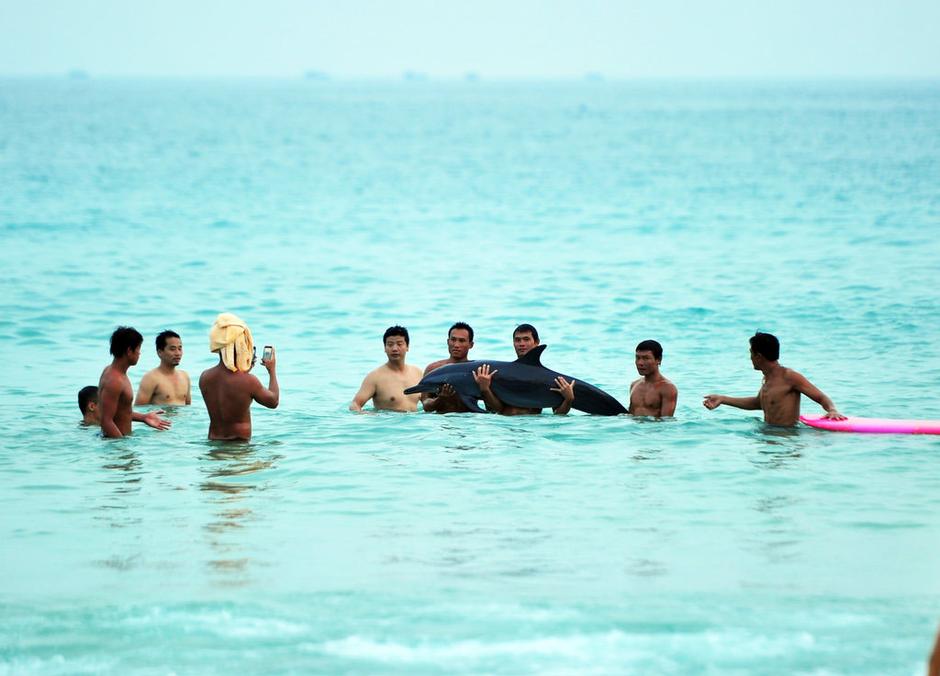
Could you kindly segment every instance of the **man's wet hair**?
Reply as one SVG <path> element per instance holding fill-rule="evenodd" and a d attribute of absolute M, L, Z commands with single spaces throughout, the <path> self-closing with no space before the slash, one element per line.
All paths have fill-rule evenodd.
<path fill-rule="evenodd" d="M 110 340 L 110 354 L 116 357 L 123 357 L 128 349 L 135 349 L 143 343 L 143 336 L 135 329 L 131 327 L 119 326 L 113 333 Z"/>
<path fill-rule="evenodd" d="M 155 342 L 157 351 L 162 351 L 166 346 L 167 339 L 172 338 L 182 339 L 179 334 L 171 330 L 164 330 L 156 336 Z"/>
<path fill-rule="evenodd" d="M 536 329 L 532 324 L 524 323 L 519 325 L 514 329 L 513 334 L 513 338 L 516 334 L 523 333 L 530 333 L 537 344 L 539 341 L 539 337 L 538 333 Z"/>
<path fill-rule="evenodd" d="M 650 351 L 657 361 L 661 361 L 663 350 L 661 344 L 657 341 L 650 339 L 641 341 L 636 347 L 635 352 Z"/>
<path fill-rule="evenodd" d="M 779 359 L 780 347 L 779 340 L 772 334 L 760 332 L 756 332 L 749 340 L 752 351 L 762 356 L 770 361 L 776 361 Z"/>
<path fill-rule="evenodd" d="M 79 390 L 78 395 L 78 405 L 83 416 L 86 414 L 90 402 L 98 403 L 98 386 L 86 386 Z"/>
<path fill-rule="evenodd" d="M 451 333 L 454 329 L 459 329 L 466 330 L 468 333 L 470 342 L 473 342 L 474 338 L 474 332 L 471 326 L 467 323 L 458 321 L 453 324 L 448 331 L 448 339 Z"/>
<path fill-rule="evenodd" d="M 405 339 L 406 345 L 410 345 L 410 338 L 407 328 L 397 325 L 387 328 L 383 336 L 383 346 L 390 336 L 401 336 Z"/>

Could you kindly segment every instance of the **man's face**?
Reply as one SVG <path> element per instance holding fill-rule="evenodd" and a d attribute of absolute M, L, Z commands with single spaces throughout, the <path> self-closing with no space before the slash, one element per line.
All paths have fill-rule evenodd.
<path fill-rule="evenodd" d="M 760 370 L 762 361 L 762 356 L 757 353 L 752 349 L 750 351 L 750 357 L 752 364 L 754 370 Z"/>
<path fill-rule="evenodd" d="M 87 408 L 88 418 L 96 424 L 100 425 L 100 411 L 97 399 L 88 402 Z"/>
<path fill-rule="evenodd" d="M 658 370 L 659 362 L 655 357 L 652 351 L 646 350 L 641 351 L 639 350 L 635 352 L 635 365 L 639 375 L 644 376 L 654 373 Z"/>
<path fill-rule="evenodd" d="M 513 335 L 513 342 L 515 351 L 518 357 L 523 357 L 526 353 L 539 344 L 533 336 L 531 332 L 518 332 Z"/>
<path fill-rule="evenodd" d="M 385 353 L 390 361 L 403 361 L 408 350 L 408 346 L 403 336 L 389 336 L 385 342 Z"/>
<path fill-rule="evenodd" d="M 473 343 L 470 339 L 468 330 L 457 328 L 450 331 L 447 344 L 450 357 L 456 361 L 461 361 L 466 360 L 469 350 L 473 347 Z"/>
<path fill-rule="evenodd" d="M 158 357 L 163 365 L 168 366 L 179 366 L 183 353 L 181 339 L 173 337 L 168 337 L 163 350 L 157 350 Z"/>
<path fill-rule="evenodd" d="M 128 348 L 127 353 L 129 364 L 133 366 L 137 364 L 140 358 L 141 354 L 141 345 L 139 345 L 134 348 Z"/>

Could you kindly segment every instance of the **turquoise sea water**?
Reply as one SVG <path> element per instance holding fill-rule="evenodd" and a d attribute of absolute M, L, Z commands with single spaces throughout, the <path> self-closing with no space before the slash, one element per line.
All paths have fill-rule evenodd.
<path fill-rule="evenodd" d="M 333 83 L 254 81 L 0 80 L 0 332 L 7 378 L 0 392 L 0 673 L 357 673 L 920 674 L 940 616 L 940 440 L 936 437 L 847 435 L 765 427 L 754 412 L 700 406 L 705 393 L 754 394 L 761 381 L 749 364 L 747 337 L 759 328 L 782 338 L 782 363 L 802 370 L 849 415 L 940 418 L 937 280 L 940 276 L 940 84 L 935 82 Z M 663 371 L 681 390 L 675 419 L 351 414 L 345 409 L 365 373 L 383 361 L 381 334 L 392 323 L 411 328 L 410 361 L 421 366 L 446 356 L 446 328 L 459 319 L 476 328 L 475 358 L 510 359 L 512 326 L 528 320 L 541 330 L 545 365 L 594 383 L 626 402 L 635 343 L 653 337 L 665 345 Z M 242 315 L 260 343 L 277 345 L 283 402 L 277 411 L 256 410 L 251 444 L 209 444 L 203 402 L 170 411 L 170 432 L 137 427 L 133 438 L 107 442 L 77 424 L 76 390 L 97 381 L 115 325 L 134 324 L 147 340 L 133 383 L 157 363 L 151 340 L 164 327 L 183 334 L 185 368 L 194 376 L 214 364 L 207 329 L 222 310 Z"/>

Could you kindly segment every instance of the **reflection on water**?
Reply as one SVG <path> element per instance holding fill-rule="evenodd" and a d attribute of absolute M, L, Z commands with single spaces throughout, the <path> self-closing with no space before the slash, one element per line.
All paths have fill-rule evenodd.
<path fill-rule="evenodd" d="M 250 538 L 243 533 L 250 524 L 260 519 L 250 506 L 241 503 L 251 498 L 259 490 L 258 473 L 273 467 L 282 456 L 273 454 L 263 458 L 258 456 L 261 451 L 258 446 L 249 442 L 223 442 L 209 441 L 209 450 L 201 459 L 205 461 L 198 469 L 208 478 L 198 486 L 218 508 L 203 528 L 208 537 L 208 543 L 215 556 L 207 561 L 208 570 L 219 576 L 217 582 L 225 586 L 243 586 L 251 583 L 251 564 L 256 562 L 248 548 Z"/>
<path fill-rule="evenodd" d="M 98 495 L 94 498 L 96 514 L 93 518 L 111 527 L 120 528 L 139 525 L 143 520 L 137 513 L 130 511 L 132 505 L 127 499 L 138 496 L 141 492 L 145 473 L 143 463 L 138 453 L 132 448 L 126 445 L 123 439 L 104 443 L 104 461 L 101 467 L 107 471 L 96 481 L 106 486 L 111 486 L 111 490 L 103 495 Z"/>

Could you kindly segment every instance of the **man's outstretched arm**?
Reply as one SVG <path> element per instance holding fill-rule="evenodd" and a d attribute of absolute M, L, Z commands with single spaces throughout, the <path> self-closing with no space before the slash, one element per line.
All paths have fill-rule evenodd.
<path fill-rule="evenodd" d="M 730 406 L 746 410 L 761 410 L 760 400 L 758 396 L 750 397 L 729 397 L 725 395 L 715 394 L 709 394 L 704 397 L 703 405 L 710 410 L 712 410 L 724 404 Z"/>
<path fill-rule="evenodd" d="M 142 422 L 151 427 L 160 430 L 164 430 L 169 429 L 171 425 L 170 421 L 159 416 L 165 412 L 162 410 L 145 413 L 147 414 L 132 411 L 132 421 L 137 422 Z"/>

